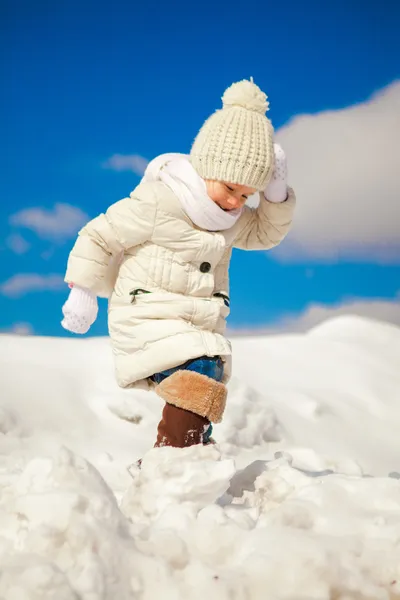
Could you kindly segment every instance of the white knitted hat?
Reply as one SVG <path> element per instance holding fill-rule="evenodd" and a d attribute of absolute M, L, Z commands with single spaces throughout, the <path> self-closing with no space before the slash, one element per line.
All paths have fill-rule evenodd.
<path fill-rule="evenodd" d="M 269 107 L 267 97 L 251 79 L 232 84 L 225 92 L 222 98 L 223 108 L 218 110 L 209 117 L 203 125 L 194 141 L 190 154 L 191 163 L 199 175 L 204 179 L 208 179 L 228 182 L 263 190 L 268 183 L 274 167 L 273 126 L 265 114 Z"/>

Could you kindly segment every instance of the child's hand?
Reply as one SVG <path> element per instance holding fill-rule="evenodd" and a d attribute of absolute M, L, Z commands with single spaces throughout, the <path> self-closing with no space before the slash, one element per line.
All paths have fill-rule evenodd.
<path fill-rule="evenodd" d="M 67 300 L 62 308 L 64 318 L 60 324 L 67 330 L 77 334 L 82 334 L 86 333 L 97 318 L 98 310 L 97 298 L 95 294 L 89 290 L 77 286 L 73 286 Z"/>
<path fill-rule="evenodd" d="M 274 143 L 275 163 L 274 171 L 270 180 L 264 192 L 264 195 L 267 200 L 271 202 L 278 203 L 285 201 L 287 198 L 287 162 L 285 153 L 279 144 Z"/>

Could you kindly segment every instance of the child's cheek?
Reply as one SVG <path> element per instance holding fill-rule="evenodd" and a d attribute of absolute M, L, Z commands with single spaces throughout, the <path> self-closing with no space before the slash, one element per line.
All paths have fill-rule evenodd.
<path fill-rule="evenodd" d="M 220 190 L 218 197 L 218 201 L 226 202 L 228 195 L 224 190 Z"/>

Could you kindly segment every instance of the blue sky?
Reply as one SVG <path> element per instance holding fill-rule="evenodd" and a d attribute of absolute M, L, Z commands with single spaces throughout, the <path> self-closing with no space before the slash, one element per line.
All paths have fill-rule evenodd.
<path fill-rule="evenodd" d="M 219 106 L 223 90 L 234 81 L 252 76 L 269 97 L 271 118 L 276 130 L 291 127 L 299 115 L 327 115 L 367 102 L 375 93 L 388 88 L 400 78 L 399 5 L 394 2 L 349 1 L 264 3 L 250 1 L 235 8 L 232 2 L 173 3 L 87 2 L 50 3 L 39 0 L 0 3 L 0 52 L 5 59 L 0 66 L 2 90 L 0 118 L 1 138 L 0 214 L 0 331 L 24 322 L 38 335 L 67 335 L 60 326 L 61 306 L 69 290 L 59 285 L 80 219 L 94 216 L 131 191 L 141 179 L 135 171 L 105 168 L 106 161 L 116 154 L 150 159 L 162 152 L 187 152 L 203 120 Z M 400 288 L 400 257 L 393 251 L 386 259 L 373 248 L 392 245 L 397 229 L 381 227 L 378 240 L 360 237 L 356 254 L 338 244 L 337 253 L 328 259 L 318 248 L 302 255 L 282 258 L 278 252 L 235 252 L 231 270 L 232 312 L 229 323 L 234 328 L 269 327 L 290 315 L 302 315 L 312 305 L 336 307 L 347 302 L 397 302 Z M 97 335 L 106 333 L 106 313 L 103 301 L 101 314 L 90 333 Z M 385 189 L 379 182 L 388 178 L 382 169 L 374 175 L 380 192 L 379 202 L 385 203 Z M 313 175 L 312 162 L 303 171 L 304 187 Z M 55 212 L 57 204 L 73 206 L 71 213 Z M 293 168 L 302 158 L 302 151 L 291 157 Z M 308 193 L 297 197 L 300 207 L 307 204 Z M 20 286 L 9 285 L 18 276 Z"/>

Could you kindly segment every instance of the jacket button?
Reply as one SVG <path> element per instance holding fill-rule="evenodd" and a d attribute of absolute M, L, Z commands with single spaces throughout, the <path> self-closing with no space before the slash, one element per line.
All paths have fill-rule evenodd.
<path fill-rule="evenodd" d="M 202 262 L 200 266 L 200 271 L 203 273 L 207 273 L 209 272 L 211 268 L 211 264 L 208 262 Z"/>

